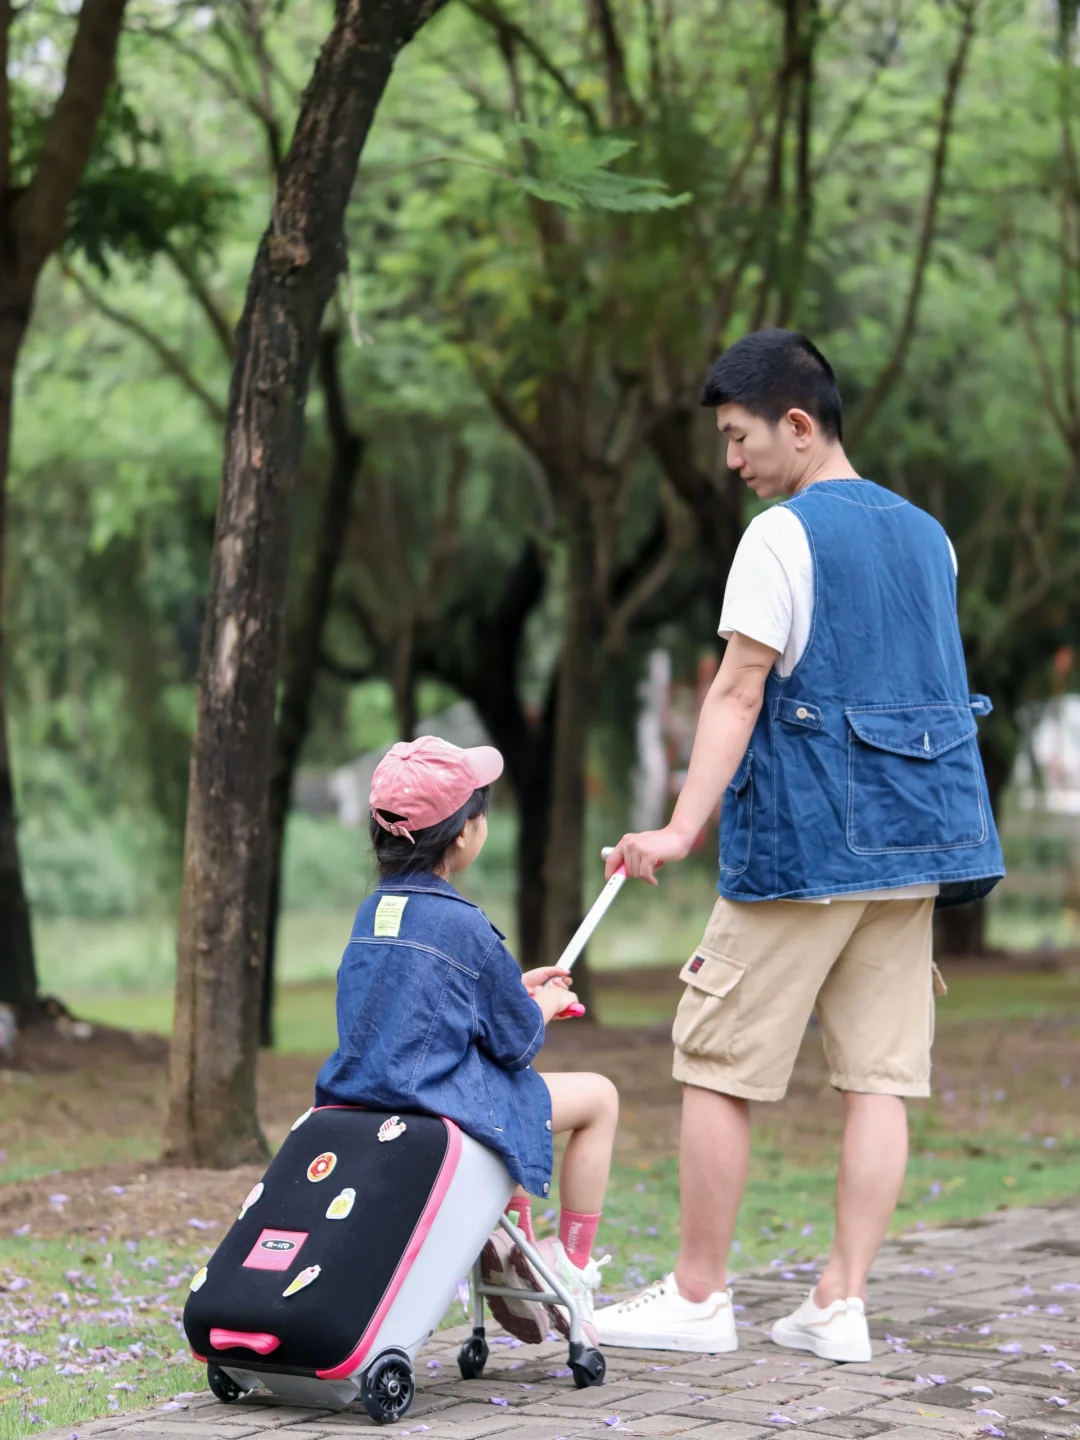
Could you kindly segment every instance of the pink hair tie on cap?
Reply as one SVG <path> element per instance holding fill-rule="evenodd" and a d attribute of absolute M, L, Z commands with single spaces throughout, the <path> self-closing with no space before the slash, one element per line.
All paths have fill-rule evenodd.
<path fill-rule="evenodd" d="M 426 829 L 448 819 L 464 807 L 475 791 L 493 783 L 503 772 L 503 759 L 497 748 L 486 746 L 463 749 L 435 736 L 425 736 L 413 741 L 394 744 L 377 766 L 372 777 L 369 802 L 372 815 L 381 828 L 414 844 L 413 832 Z"/>

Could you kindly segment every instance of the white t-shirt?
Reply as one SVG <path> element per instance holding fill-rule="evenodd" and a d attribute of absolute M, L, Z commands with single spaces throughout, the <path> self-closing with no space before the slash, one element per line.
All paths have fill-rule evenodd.
<path fill-rule="evenodd" d="M 780 652 L 774 668 L 780 676 L 790 675 L 805 651 L 809 636 L 814 604 L 814 573 L 810 547 L 803 524 L 792 511 L 777 505 L 752 519 L 740 542 L 729 573 L 718 632 L 724 640 L 737 632 Z M 923 898 L 938 894 L 936 883 L 845 895 L 839 898 L 850 900 Z M 956 571 L 956 555 L 950 540 L 950 551 Z"/>

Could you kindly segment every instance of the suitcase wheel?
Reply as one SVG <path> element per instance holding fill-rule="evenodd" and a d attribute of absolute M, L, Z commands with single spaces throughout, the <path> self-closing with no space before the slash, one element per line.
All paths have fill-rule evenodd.
<path fill-rule="evenodd" d="M 239 1399 L 247 1393 L 227 1373 L 214 1363 L 208 1363 L 207 1368 L 207 1385 L 216 1398 L 223 1403 L 230 1403 Z"/>
<path fill-rule="evenodd" d="M 411 1363 L 403 1352 L 386 1351 L 369 1366 L 364 1375 L 360 1397 L 365 1410 L 376 1423 L 387 1423 L 401 1418 L 410 1408 L 415 1392 L 414 1380 Z"/>
<path fill-rule="evenodd" d="M 473 1335 L 466 1340 L 461 1347 L 458 1357 L 459 1370 L 463 1379 L 467 1380 L 479 1378 L 482 1374 L 490 1352 L 483 1335 Z"/>
<path fill-rule="evenodd" d="M 599 1349 L 571 1345 L 570 1365 L 575 1385 L 579 1389 L 588 1388 L 603 1384 L 606 1371 L 606 1363 L 602 1353 Z"/>

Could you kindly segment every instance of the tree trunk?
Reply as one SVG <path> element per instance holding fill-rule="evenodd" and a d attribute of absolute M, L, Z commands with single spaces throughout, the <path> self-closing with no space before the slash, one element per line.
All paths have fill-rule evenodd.
<path fill-rule="evenodd" d="M 323 498 L 318 528 L 309 563 L 309 571 L 297 604 L 295 620 L 285 646 L 280 704 L 269 783 L 270 877 L 260 1011 L 260 1046 L 269 1048 L 274 1045 L 274 1009 L 277 928 L 280 912 L 285 833 L 295 773 L 309 729 L 324 627 L 330 610 L 334 582 L 344 547 L 355 488 L 364 453 L 364 440 L 350 426 L 341 386 L 338 357 L 340 335 L 331 331 L 321 338 L 319 349 L 320 378 L 326 398 L 327 421 L 334 457 Z"/>
<path fill-rule="evenodd" d="M 6 62 L 0 68 L 0 1001 L 13 1005 L 23 1025 L 38 1014 L 37 982 L 29 910 L 18 853 L 16 812 L 7 733 L 4 678 L 6 665 L 3 622 L 7 486 L 15 367 L 31 314 L 37 280 L 44 265 L 63 240 L 68 210 L 89 158 L 98 121 L 114 71 L 115 56 L 126 0 L 87 0 L 81 5 L 60 91 L 50 115 L 45 119 L 35 168 L 29 180 L 20 177 L 17 189 L 12 186 L 11 101 L 6 61 L 14 10 L 8 3 L 0 14 L 0 34 Z"/>
<path fill-rule="evenodd" d="M 598 627 L 595 598 L 594 545 L 590 515 L 583 495 L 573 511 L 566 516 L 568 557 L 558 678 L 556 685 L 550 815 L 544 869 L 546 895 L 543 940 L 545 963 L 554 964 L 582 918 L 582 874 L 584 835 L 586 765 L 595 644 Z M 582 957 L 574 968 L 574 989 L 587 1005 L 591 987 L 586 958 Z"/>
<path fill-rule="evenodd" d="M 290 536 L 293 480 L 300 466 L 307 387 L 322 317 L 345 262 L 344 219 L 363 145 L 398 51 L 442 3 L 436 0 L 343 0 L 303 98 L 290 152 L 279 173 L 270 226 L 260 243 L 236 340 L 210 589 L 202 645 L 196 731 L 191 762 L 165 1149 L 167 1162 L 223 1168 L 264 1158 L 268 1150 L 256 1114 L 255 1077 L 267 908 L 270 890 L 269 778 Z"/>
<path fill-rule="evenodd" d="M 38 992 L 29 908 L 22 876 L 17 843 L 17 820 L 7 734 L 5 690 L 6 651 L 3 616 L 6 497 L 14 371 L 25 328 L 10 321 L 0 324 L 0 1001 L 13 1006 L 20 1024 L 25 1025 L 36 1017 Z"/>

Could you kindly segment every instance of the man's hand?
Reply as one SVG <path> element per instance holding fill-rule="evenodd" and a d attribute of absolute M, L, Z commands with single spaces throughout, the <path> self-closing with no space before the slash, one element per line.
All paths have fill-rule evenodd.
<path fill-rule="evenodd" d="M 555 980 L 565 988 L 568 988 L 570 981 L 570 971 L 555 966 L 538 968 L 522 974 L 522 982 L 530 992 L 544 985 L 549 981 Z"/>
<path fill-rule="evenodd" d="M 691 841 L 670 826 L 658 830 L 625 835 L 613 849 L 606 862 L 606 874 L 608 879 L 620 865 L 625 865 L 627 877 L 643 879 L 654 885 L 659 884 L 653 872 L 666 862 L 680 861 L 689 853 Z"/>

